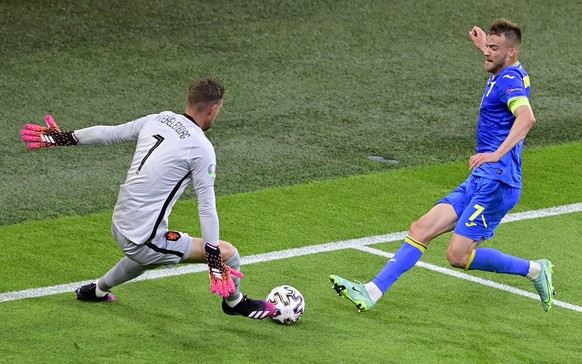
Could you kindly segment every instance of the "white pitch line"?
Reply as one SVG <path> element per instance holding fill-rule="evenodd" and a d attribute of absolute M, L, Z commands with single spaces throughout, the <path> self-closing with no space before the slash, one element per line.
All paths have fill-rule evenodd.
<path fill-rule="evenodd" d="M 523 290 L 477 277 L 458 271 L 418 261 L 416 266 L 458 278 L 466 280 L 486 286 L 509 292 L 518 295 L 530 298 L 539 301 L 540 299 L 539 295 Z M 394 254 L 365 246 L 355 248 L 355 249 L 388 258 L 388 259 L 393 258 Z M 582 313 L 582 307 L 554 299 L 553 305 L 568 309 Z"/>
<path fill-rule="evenodd" d="M 241 257 L 241 265 L 247 265 L 319 253 L 352 248 L 359 246 L 383 243 L 393 241 L 403 240 L 407 232 L 396 233 L 342 241 L 273 252 Z M 4 302 L 72 292 L 81 285 L 90 283 L 93 281 L 80 281 L 82 282 L 71 283 L 30 289 L 10 292 L 0 293 L 0 302 Z M 189 264 L 170 269 L 158 269 L 145 272 L 144 274 L 127 283 L 142 281 L 207 271 L 208 267 L 206 264 Z"/>
<path fill-rule="evenodd" d="M 246 265 L 290 258 L 301 256 L 352 248 L 357 249 L 370 245 L 403 240 L 407 233 L 407 231 L 387 234 L 335 242 L 267 253 L 241 257 L 241 264 Z M 10 292 L 0 293 L 0 302 L 5 302 L 72 292 L 78 287 L 92 281 L 82 281 L 71 283 L 30 289 Z M 582 203 L 573 204 L 520 213 L 510 214 L 503 219 L 502 223 L 543 217 L 554 216 L 570 213 L 582 212 Z M 200 272 L 204 272 L 208 269 L 206 264 L 197 264 L 193 265 L 186 265 L 170 269 L 161 269 L 149 271 L 128 283 Z M 564 308 L 579 307 L 566 303 L 562 303 Z M 445 268 L 439 268 L 447 271 Z"/>
<path fill-rule="evenodd" d="M 508 214 L 502 219 L 501 223 L 506 223 L 511 222 L 538 218 L 555 216 L 582 211 L 582 203 L 576 203 L 574 204 L 559 206 L 537 210 L 533 210 L 524 212 Z"/>

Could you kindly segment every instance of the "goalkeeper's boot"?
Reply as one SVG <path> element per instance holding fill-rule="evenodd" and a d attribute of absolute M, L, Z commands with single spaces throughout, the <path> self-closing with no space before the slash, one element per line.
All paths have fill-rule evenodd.
<path fill-rule="evenodd" d="M 553 287 L 552 280 L 553 267 L 552 263 L 548 259 L 536 260 L 541 266 L 541 271 L 537 278 L 533 279 L 532 281 L 540 297 L 544 311 L 548 311 L 551 309 L 553 301 L 553 295 L 556 294 Z"/>
<path fill-rule="evenodd" d="M 116 299 L 114 295 L 109 291 L 104 297 L 98 297 L 96 294 L 96 286 L 95 282 L 90 284 L 79 287 L 76 291 L 77 298 L 78 300 L 94 302 L 114 302 Z"/>
<path fill-rule="evenodd" d="M 236 306 L 232 307 L 228 306 L 224 298 L 222 304 L 222 309 L 225 314 L 230 315 L 240 315 L 248 317 L 252 319 L 262 319 L 276 315 L 278 310 L 274 304 L 270 302 L 266 301 L 258 300 L 254 300 L 249 298 L 244 294 L 242 299 Z"/>
<path fill-rule="evenodd" d="M 348 299 L 355 304 L 359 312 L 365 311 L 369 311 L 374 306 L 375 302 L 371 300 L 367 291 L 364 285 L 359 283 L 354 283 L 348 280 L 335 275 L 330 275 L 329 278 L 333 285 L 333 287 L 339 296 L 341 295 Z"/>

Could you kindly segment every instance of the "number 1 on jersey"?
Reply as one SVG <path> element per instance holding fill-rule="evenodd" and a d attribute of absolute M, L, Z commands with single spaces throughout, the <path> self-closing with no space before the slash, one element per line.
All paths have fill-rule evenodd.
<path fill-rule="evenodd" d="M 156 142 L 149 150 L 145 157 L 142 160 L 139 167 L 136 172 L 136 174 L 139 174 L 145 162 L 156 148 L 161 144 L 164 139 L 161 135 L 157 134 L 152 136 L 156 139 Z"/>

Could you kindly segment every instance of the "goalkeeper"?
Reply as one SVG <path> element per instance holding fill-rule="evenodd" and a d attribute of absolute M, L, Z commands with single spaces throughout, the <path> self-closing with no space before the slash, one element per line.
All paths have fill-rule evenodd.
<path fill-rule="evenodd" d="M 146 116 L 124 124 L 113 126 L 96 126 L 74 131 L 61 131 L 50 115 L 46 117 L 47 127 L 29 124 L 24 128 L 22 139 L 32 149 L 60 146 L 110 144 L 137 141 L 137 146 L 125 181 L 121 186 L 113 214 L 112 232 L 125 256 L 110 270 L 95 282 L 78 288 L 76 292 L 78 300 L 98 302 L 112 302 L 116 299 L 109 289 L 137 277 L 147 270 L 163 266 L 173 266 L 179 263 L 195 263 L 208 262 L 211 291 L 223 297 L 222 308 L 225 313 L 231 315 L 241 315 L 256 319 L 274 316 L 276 307 L 269 302 L 251 299 L 240 293 L 240 257 L 237 250 L 232 244 L 219 240 L 219 222 L 215 201 L 214 187 L 216 160 L 213 146 L 203 133 L 212 126 L 223 105 L 224 86 L 210 78 L 191 83 L 187 97 L 185 114 L 178 114 L 167 111 Z M 168 230 L 168 219 L 174 204 L 190 183 L 196 192 L 202 238 L 193 238 L 185 233 Z"/>

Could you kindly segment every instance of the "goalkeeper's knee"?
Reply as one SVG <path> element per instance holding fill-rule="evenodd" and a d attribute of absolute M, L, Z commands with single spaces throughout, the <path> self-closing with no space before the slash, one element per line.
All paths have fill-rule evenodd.
<path fill-rule="evenodd" d="M 236 253 L 238 256 L 238 251 L 236 247 L 230 243 L 225 241 L 221 241 L 219 247 L 220 245 L 220 249 L 222 257 L 225 262 L 235 255 Z"/>

